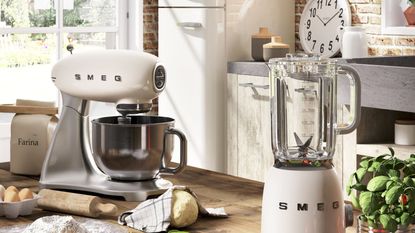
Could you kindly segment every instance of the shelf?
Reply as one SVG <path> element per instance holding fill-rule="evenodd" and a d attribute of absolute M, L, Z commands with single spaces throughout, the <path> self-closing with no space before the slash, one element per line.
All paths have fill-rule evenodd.
<path fill-rule="evenodd" d="M 401 26 L 393 26 L 385 27 L 387 26 L 383 27 L 382 28 L 382 34 L 397 35 L 415 35 L 415 27 Z"/>
<path fill-rule="evenodd" d="M 406 26 L 407 24 L 406 20 L 403 13 L 404 9 L 408 6 L 406 0 L 384 0 L 382 4 L 382 13 L 381 28 L 382 34 L 397 35 L 415 35 L 415 27 L 410 27 Z"/>
<path fill-rule="evenodd" d="M 391 143 L 387 143 L 383 144 L 357 144 L 356 147 L 356 154 L 363 155 L 371 156 L 374 157 L 381 154 L 390 153 L 388 149 L 388 147 L 392 147 L 394 149 L 396 157 L 401 158 L 399 159 L 404 159 L 408 158 L 411 154 L 415 154 L 415 146 L 410 146 L 398 145 Z"/>

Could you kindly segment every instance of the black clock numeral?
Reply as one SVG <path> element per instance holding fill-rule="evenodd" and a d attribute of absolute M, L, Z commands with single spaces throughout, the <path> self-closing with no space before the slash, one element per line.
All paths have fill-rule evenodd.
<path fill-rule="evenodd" d="M 338 0 L 336 0 L 334 1 L 335 5 L 335 9 L 337 9 L 338 4 Z"/>
<path fill-rule="evenodd" d="M 339 42 L 339 37 L 340 36 L 336 35 L 336 41 Z"/>
<path fill-rule="evenodd" d="M 344 17 L 342 16 L 343 12 L 343 8 L 340 8 L 339 13 L 340 11 L 339 15 L 339 19 L 340 18 Z"/>
<path fill-rule="evenodd" d="M 316 8 L 310 8 L 310 17 L 315 17 L 316 15 Z"/>
<path fill-rule="evenodd" d="M 322 43 L 320 47 L 320 52 L 321 54 L 324 53 L 324 43 Z"/>
<path fill-rule="evenodd" d="M 330 41 L 329 43 L 328 50 L 331 51 L 332 51 L 333 45 L 333 41 Z"/>
<path fill-rule="evenodd" d="M 323 0 L 317 0 L 317 9 L 322 9 L 323 4 Z"/>
<path fill-rule="evenodd" d="M 331 1 L 333 0 L 326 0 L 325 3 L 326 6 L 331 6 Z"/>
<path fill-rule="evenodd" d="M 310 41 L 311 39 L 312 33 L 310 30 L 308 33 L 307 40 Z"/>
<path fill-rule="evenodd" d="M 312 50 L 314 50 L 316 42 L 316 40 L 313 40 L 313 45 Z"/>
<path fill-rule="evenodd" d="M 311 25 L 311 21 L 309 18 L 307 21 L 307 29 L 310 29 Z"/>
<path fill-rule="evenodd" d="M 341 25 L 344 26 L 345 21 L 343 20 L 341 20 Z M 342 29 L 342 28 L 341 27 L 341 29 Z"/>

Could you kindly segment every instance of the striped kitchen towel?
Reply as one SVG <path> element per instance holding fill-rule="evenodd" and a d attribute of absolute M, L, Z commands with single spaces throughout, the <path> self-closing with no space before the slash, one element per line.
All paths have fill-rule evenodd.
<path fill-rule="evenodd" d="M 199 214 L 216 217 L 226 217 L 228 216 L 223 208 L 204 208 L 200 203 L 195 194 L 191 190 L 184 186 L 174 186 L 166 191 L 164 194 L 155 199 L 150 199 L 145 201 L 141 203 L 134 209 L 123 213 L 119 216 L 118 220 L 119 224 L 126 225 L 135 229 L 150 233 L 157 232 L 161 232 L 166 231 L 170 224 L 171 215 L 172 211 L 173 193 L 174 190 L 183 190 L 188 192 L 195 197 L 199 208 Z"/>

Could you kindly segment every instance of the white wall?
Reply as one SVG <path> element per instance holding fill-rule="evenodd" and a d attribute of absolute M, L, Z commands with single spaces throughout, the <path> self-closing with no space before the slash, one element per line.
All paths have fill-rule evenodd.
<path fill-rule="evenodd" d="M 227 10 L 226 16 L 227 22 L 227 53 L 228 61 L 243 60 L 251 60 L 251 35 L 258 32 L 259 27 L 268 27 L 271 33 L 282 36 L 285 43 L 289 44 L 292 52 L 294 52 L 295 46 L 295 0 L 227 0 L 226 4 Z"/>

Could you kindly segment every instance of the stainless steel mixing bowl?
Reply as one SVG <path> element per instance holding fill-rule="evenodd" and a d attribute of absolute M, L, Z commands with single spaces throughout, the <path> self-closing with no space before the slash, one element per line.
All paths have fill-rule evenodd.
<path fill-rule="evenodd" d="M 131 124 L 120 124 L 118 120 L 119 116 L 110 116 L 96 119 L 92 121 L 92 147 L 94 160 L 99 168 L 113 179 L 122 180 L 146 180 L 155 178 L 159 173 L 164 174 L 174 174 L 179 172 L 186 166 L 187 160 L 187 141 L 185 135 L 174 127 L 174 119 L 166 117 L 150 116 L 131 116 Z M 180 140 L 180 162 L 177 168 L 170 168 L 165 166 L 171 161 L 174 142 L 174 135 L 178 136 Z"/>

